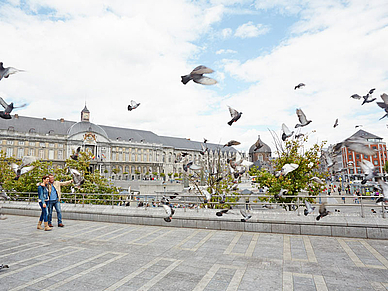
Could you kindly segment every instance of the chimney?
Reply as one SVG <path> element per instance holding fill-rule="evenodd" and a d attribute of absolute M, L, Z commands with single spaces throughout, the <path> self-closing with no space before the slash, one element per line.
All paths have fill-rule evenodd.
<path fill-rule="evenodd" d="M 46 117 L 43 117 L 43 120 L 46 121 Z"/>
<path fill-rule="evenodd" d="M 60 121 L 62 124 L 64 122 L 64 118 L 61 118 Z"/>
<path fill-rule="evenodd" d="M 14 114 L 14 118 L 17 119 L 19 118 L 19 115 L 18 114 Z"/>

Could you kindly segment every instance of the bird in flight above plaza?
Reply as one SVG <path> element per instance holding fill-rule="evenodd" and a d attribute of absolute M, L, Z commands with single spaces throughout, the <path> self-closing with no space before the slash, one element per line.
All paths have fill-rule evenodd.
<path fill-rule="evenodd" d="M 315 210 L 315 207 L 312 206 L 311 203 L 306 200 L 305 199 L 305 204 L 306 208 L 304 210 L 304 215 L 306 216 L 311 213 Z"/>
<path fill-rule="evenodd" d="M 336 128 L 338 125 L 338 117 L 335 121 L 334 126 L 332 127 Z"/>
<path fill-rule="evenodd" d="M 357 99 L 358 100 L 362 98 L 361 96 L 357 94 L 354 94 L 350 96 L 350 98 Z"/>
<path fill-rule="evenodd" d="M 9 67 L 5 68 L 4 69 L 3 62 L 0 62 L 0 80 L 4 79 L 2 78 L 7 78 L 11 75 L 20 72 L 24 72 L 24 70 L 17 69 L 13 67 Z"/>
<path fill-rule="evenodd" d="M 310 179 L 310 180 L 319 184 L 325 185 L 324 184 L 326 183 L 324 182 L 319 178 L 315 176 L 311 178 Z"/>
<path fill-rule="evenodd" d="M 382 178 L 378 178 L 377 181 L 382 191 L 383 195 L 383 197 L 379 197 L 376 201 L 376 203 L 384 203 L 388 202 L 388 185 L 384 180 L 383 182 Z"/>
<path fill-rule="evenodd" d="M 295 128 L 302 127 L 306 126 L 312 122 L 312 120 L 307 120 L 306 116 L 302 110 L 303 109 L 296 109 L 296 113 L 298 117 L 300 124 L 296 124 L 295 127 Z"/>
<path fill-rule="evenodd" d="M 225 209 L 221 210 L 217 212 L 216 211 L 216 216 L 223 216 L 223 214 L 225 214 L 230 210 L 228 209 Z"/>
<path fill-rule="evenodd" d="M 285 175 L 284 176 L 291 172 L 295 170 L 299 167 L 299 164 L 291 163 L 287 164 L 285 164 L 281 169 L 281 170 L 276 172 L 275 176 L 278 177 L 281 175 Z"/>
<path fill-rule="evenodd" d="M 304 83 L 300 83 L 294 87 L 294 90 L 303 88 L 305 85 Z"/>
<path fill-rule="evenodd" d="M 140 104 L 133 100 L 131 100 L 130 103 L 130 105 L 128 105 L 128 111 L 132 111 L 132 110 L 137 108 Z"/>
<path fill-rule="evenodd" d="M 84 183 L 84 179 L 79 171 L 75 169 L 73 169 L 69 167 L 69 171 L 73 178 L 73 180 L 74 186 L 79 187 Z"/>
<path fill-rule="evenodd" d="M 282 126 L 282 131 L 283 131 L 282 135 L 282 139 L 284 142 L 287 138 L 291 137 L 294 132 L 294 131 L 291 132 L 287 126 L 283 123 Z"/>
<path fill-rule="evenodd" d="M 192 80 L 196 83 L 204 85 L 213 85 L 217 83 L 218 82 L 214 79 L 204 76 L 202 75 L 205 74 L 209 74 L 214 72 L 214 70 L 202 65 L 200 65 L 195 68 L 191 73 L 187 75 L 181 76 L 181 82 L 185 85 L 191 80 Z"/>
<path fill-rule="evenodd" d="M 328 215 L 329 213 L 330 215 L 330 210 L 329 212 L 326 208 L 326 202 L 325 202 L 321 204 L 319 210 L 319 214 L 316 218 L 317 222 L 318 221 L 322 218 Z"/>
<path fill-rule="evenodd" d="M 384 109 L 384 110 L 386 114 L 379 119 L 380 120 L 384 118 L 384 117 L 388 117 L 388 95 L 385 93 L 384 93 L 379 96 L 382 98 L 383 102 L 376 102 L 379 107 L 383 109 Z"/>
<path fill-rule="evenodd" d="M 171 222 L 172 216 L 174 215 L 175 211 L 168 202 L 167 203 L 162 205 L 167 215 L 167 217 L 164 217 L 164 221 L 169 222 Z"/>
<path fill-rule="evenodd" d="M 236 145 L 240 145 L 241 143 L 237 141 L 233 140 L 231 140 L 222 147 L 230 147 Z"/>
<path fill-rule="evenodd" d="M 368 93 L 370 94 L 374 94 L 372 93 L 377 89 L 375 88 L 371 89 L 370 89 Z"/>
<path fill-rule="evenodd" d="M 15 163 L 11 163 L 11 169 L 15 172 L 16 176 L 14 179 L 17 180 L 21 177 L 20 176 L 34 169 L 34 168 L 35 167 L 30 165 L 37 160 L 37 158 L 33 156 L 25 156 L 22 158 L 22 162 L 20 166 Z"/>
<path fill-rule="evenodd" d="M 370 103 L 376 100 L 376 98 L 368 98 L 372 95 L 368 93 L 368 94 L 362 97 L 364 100 L 361 105 L 364 105 L 366 103 Z"/>
<path fill-rule="evenodd" d="M 361 161 L 361 165 L 360 165 L 362 170 L 365 174 L 365 176 L 361 183 L 362 184 L 367 184 L 365 183 L 369 180 L 371 180 L 378 175 L 378 171 L 376 168 L 370 161 L 364 159 Z"/>
<path fill-rule="evenodd" d="M 247 212 L 242 209 L 240 209 L 240 213 L 243 217 L 241 220 L 241 222 L 245 222 L 249 220 L 251 217 L 252 219 L 252 215 L 245 213 Z"/>
<path fill-rule="evenodd" d="M 228 106 L 230 114 L 232 118 L 228 123 L 229 126 L 230 124 L 230 126 L 235 122 L 241 118 L 242 112 L 238 112 L 238 111 L 234 109 L 229 106 Z"/>
<path fill-rule="evenodd" d="M 377 152 L 369 147 L 369 142 L 365 139 L 358 137 L 350 137 L 341 142 L 337 143 L 333 148 L 333 151 L 336 153 L 340 151 L 342 147 L 343 146 L 347 147 L 350 150 L 366 155 L 373 155 L 377 153 Z"/>
<path fill-rule="evenodd" d="M 74 154 L 70 156 L 72 158 L 70 159 L 77 160 L 78 160 L 78 157 L 81 150 L 81 147 L 78 147 L 74 153 Z"/>
<path fill-rule="evenodd" d="M 254 150 L 252 151 L 255 151 L 263 147 L 264 145 L 261 140 L 260 137 L 260 135 L 259 135 L 257 140 L 254 145 Z"/>
<path fill-rule="evenodd" d="M 12 101 L 10 104 L 7 104 L 2 97 L 0 97 L 0 105 L 5 109 L 4 111 L 0 111 L 0 117 L 4 119 L 10 119 L 12 118 L 10 114 L 11 113 L 13 109 L 17 108 L 21 108 L 26 106 L 28 104 L 24 104 L 20 106 L 16 107 L 14 105 Z"/>

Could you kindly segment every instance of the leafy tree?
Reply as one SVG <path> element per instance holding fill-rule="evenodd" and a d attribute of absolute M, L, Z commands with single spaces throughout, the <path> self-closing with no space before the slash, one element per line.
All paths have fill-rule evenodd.
<path fill-rule="evenodd" d="M 276 202 L 283 203 L 284 208 L 289 210 L 293 209 L 291 203 L 297 201 L 297 195 L 301 190 L 306 189 L 309 195 L 318 195 L 321 191 L 322 185 L 310 180 L 313 176 L 323 179 L 327 176 L 327 171 L 323 173 L 319 171 L 320 154 L 325 143 L 324 141 L 321 145 L 315 144 L 309 149 L 305 150 L 304 144 L 308 142 L 308 134 L 301 139 L 294 138 L 286 141 L 283 146 L 279 141 L 277 144 L 277 151 L 278 157 L 272 161 L 272 165 L 275 171 L 280 171 L 285 164 L 293 163 L 300 165 L 297 169 L 287 174 L 276 177 L 275 173 L 269 172 L 266 170 L 259 170 L 256 166 L 250 170 L 249 174 L 256 177 L 255 182 L 260 184 L 261 187 L 267 187 L 268 198 L 262 198 L 261 201 Z M 288 193 L 280 197 L 278 195 L 281 189 L 287 189 Z M 309 198 L 310 203 L 315 199 Z"/>

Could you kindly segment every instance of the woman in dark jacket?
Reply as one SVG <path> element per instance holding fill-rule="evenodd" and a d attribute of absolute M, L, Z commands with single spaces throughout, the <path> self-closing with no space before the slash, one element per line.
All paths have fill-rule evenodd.
<path fill-rule="evenodd" d="M 38 224 L 37 229 L 43 229 L 42 225 L 41 227 L 42 221 L 44 221 L 44 231 L 48 231 L 52 229 L 48 226 L 48 222 L 47 218 L 48 218 L 47 208 L 46 204 L 47 204 L 49 198 L 48 195 L 48 190 L 47 186 L 49 182 L 49 177 L 47 176 L 43 176 L 42 179 L 42 183 L 39 184 L 38 189 L 38 201 L 42 211 L 41 214 Z"/>

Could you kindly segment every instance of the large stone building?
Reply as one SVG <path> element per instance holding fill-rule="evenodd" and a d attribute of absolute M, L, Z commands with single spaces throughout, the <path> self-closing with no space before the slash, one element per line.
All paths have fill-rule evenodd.
<path fill-rule="evenodd" d="M 99 125 L 90 122 L 90 113 L 86 106 L 81 112 L 81 122 L 66 121 L 62 118 L 57 120 L 19 116 L 15 114 L 11 120 L 0 119 L 0 130 L 1 150 L 5 152 L 7 156 L 12 156 L 20 160 L 23 156 L 35 156 L 44 161 L 52 161 L 54 167 L 64 167 L 66 159 L 79 147 L 84 151 L 90 151 L 94 156 L 91 165 L 90 171 L 98 169 L 101 174 L 113 180 L 133 180 L 153 177 L 153 173 L 164 173 L 166 177 L 170 174 L 181 173 L 183 169 L 183 160 L 178 159 L 182 152 L 188 152 L 186 159 L 200 164 L 205 158 L 212 160 L 219 157 L 221 162 L 226 163 L 227 159 L 233 157 L 236 153 L 236 149 L 209 143 L 206 144 L 209 150 L 205 155 L 201 155 L 202 143 L 183 138 L 160 136 L 150 131 L 139 130 Z"/>

